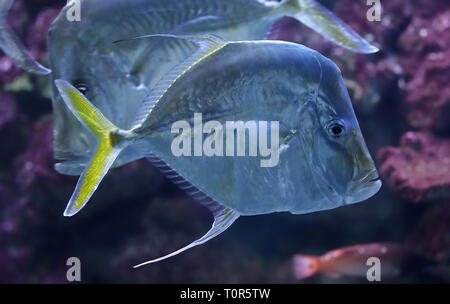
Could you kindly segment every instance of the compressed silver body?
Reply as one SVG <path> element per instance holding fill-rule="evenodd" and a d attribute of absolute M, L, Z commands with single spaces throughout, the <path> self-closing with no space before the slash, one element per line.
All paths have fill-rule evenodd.
<path fill-rule="evenodd" d="M 283 211 L 295 213 L 306 213 L 333 208 L 367 199 L 379 190 L 380 181 L 368 183 L 358 178 L 376 172 L 373 162 L 364 143 L 349 97 L 339 70 L 334 63 L 318 53 L 300 45 L 271 41 L 229 43 L 211 55 L 202 60 L 178 78 L 156 104 L 140 128 L 136 130 L 141 139 L 135 144 L 141 155 L 152 153 L 164 161 L 180 175 L 200 190 L 221 204 L 238 212 L 242 215 L 252 215 Z M 196 157 L 174 156 L 171 150 L 171 143 L 175 136 L 170 131 L 173 123 L 180 120 L 192 121 L 195 112 L 203 114 L 203 121 L 216 120 L 223 124 L 227 121 L 278 121 L 280 125 L 280 159 L 277 167 L 261 168 L 259 157 Z M 347 135 L 338 141 L 331 138 L 326 130 L 327 123 L 337 118 L 346 123 Z"/>

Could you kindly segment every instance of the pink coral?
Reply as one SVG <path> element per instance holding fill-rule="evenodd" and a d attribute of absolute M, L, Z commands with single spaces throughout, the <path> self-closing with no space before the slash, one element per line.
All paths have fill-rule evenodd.
<path fill-rule="evenodd" d="M 392 188 L 401 193 L 405 198 L 415 202 L 450 199 L 450 140 L 438 137 L 426 132 L 408 132 L 402 137 L 400 147 L 396 148 L 392 147 L 383 148 L 379 153 L 379 158 L 382 163 L 380 170 L 382 176 Z"/>
<path fill-rule="evenodd" d="M 404 69 L 407 77 L 411 78 L 406 87 L 406 92 L 407 96 L 406 101 L 410 108 L 410 112 L 408 116 L 408 121 L 412 126 L 420 128 L 441 130 L 450 127 L 450 83 L 449 79 L 450 71 L 450 9 L 427 19 L 423 18 L 418 18 L 413 21 L 402 35 L 399 41 L 400 47 L 406 55 L 402 63 Z"/>
<path fill-rule="evenodd" d="M 36 124 L 33 128 L 32 137 L 31 137 L 29 146 L 27 150 L 15 160 L 15 165 L 18 170 L 17 177 L 21 185 L 26 188 L 30 186 L 39 179 L 50 180 L 54 182 L 59 180 L 62 177 L 53 170 L 53 156 L 52 152 L 53 148 L 53 125 L 52 121 L 45 121 Z"/>
<path fill-rule="evenodd" d="M 16 66 L 12 59 L 6 56 L 2 56 L 4 57 L 0 57 L 0 82 L 8 83 L 12 81 L 25 72 Z"/>

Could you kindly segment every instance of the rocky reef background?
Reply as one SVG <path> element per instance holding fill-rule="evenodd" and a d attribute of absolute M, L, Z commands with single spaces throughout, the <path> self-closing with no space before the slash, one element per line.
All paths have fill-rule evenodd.
<path fill-rule="evenodd" d="M 52 119 L 49 84 L 50 77 L 29 75 L 16 67 L 10 59 L 0 54 L 0 282 L 19 283 L 66 283 L 67 257 L 79 257 L 82 263 L 82 281 L 93 283 L 296 283 L 292 271 L 292 256 L 296 253 L 319 255 L 329 250 L 345 246 L 373 242 L 393 242 L 405 244 L 436 263 L 434 274 L 424 276 L 422 270 L 414 267 L 390 282 L 412 283 L 425 282 L 450 282 L 450 70 L 450 2 L 446 0 L 383 1 L 382 22 L 367 22 L 365 0 L 322 1 L 356 30 L 381 48 L 379 54 L 357 55 L 335 46 L 294 20 L 286 17 L 280 21 L 282 39 L 302 43 L 319 51 L 333 60 L 341 68 L 352 98 L 367 143 L 377 162 L 384 184 L 381 192 L 366 202 L 329 211 L 305 215 L 276 214 L 241 218 L 223 235 L 199 247 L 166 261 L 136 270 L 130 268 L 135 264 L 161 255 L 183 246 L 207 230 L 212 220 L 208 212 L 175 187 L 145 160 L 111 171 L 85 211 L 72 218 L 64 218 L 62 213 L 76 183 L 76 178 L 63 176 L 54 171 L 52 151 Z M 47 0 L 15 0 L 8 21 L 20 35 L 32 54 L 41 61 L 46 62 L 46 31 L 65 1 Z M 365 282 L 354 278 L 333 279 L 322 275 L 304 281 L 310 283 L 327 283 Z"/>

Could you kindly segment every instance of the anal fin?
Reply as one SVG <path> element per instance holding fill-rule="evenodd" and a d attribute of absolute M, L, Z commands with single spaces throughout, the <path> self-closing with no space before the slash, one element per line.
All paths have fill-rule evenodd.
<path fill-rule="evenodd" d="M 214 221 L 211 228 L 205 235 L 182 248 L 159 258 L 151 260 L 145 262 L 134 266 L 133 268 L 137 268 L 149 264 L 158 262 L 177 255 L 193 247 L 203 244 L 222 233 L 227 229 L 237 220 L 240 215 L 237 211 L 226 207 L 207 196 L 178 174 L 161 159 L 153 155 L 146 156 L 151 163 L 155 166 L 179 187 L 184 190 L 197 201 L 209 209 L 214 217 Z"/>

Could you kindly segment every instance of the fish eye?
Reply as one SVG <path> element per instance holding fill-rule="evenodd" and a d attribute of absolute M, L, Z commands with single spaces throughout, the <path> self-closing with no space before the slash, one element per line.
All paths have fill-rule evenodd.
<path fill-rule="evenodd" d="M 328 124 L 327 130 L 329 134 L 333 137 L 338 137 L 342 136 L 345 132 L 345 127 L 343 122 L 341 121 L 332 121 L 332 122 Z"/>
<path fill-rule="evenodd" d="M 87 84 L 81 81 L 77 81 L 74 83 L 74 87 L 83 94 L 84 94 L 84 95 L 88 93 L 89 89 Z"/>

